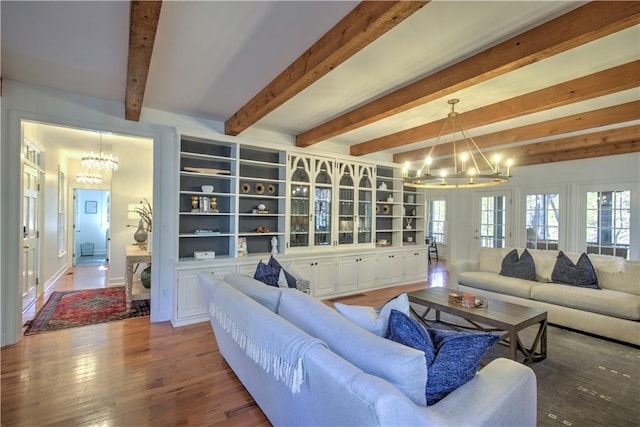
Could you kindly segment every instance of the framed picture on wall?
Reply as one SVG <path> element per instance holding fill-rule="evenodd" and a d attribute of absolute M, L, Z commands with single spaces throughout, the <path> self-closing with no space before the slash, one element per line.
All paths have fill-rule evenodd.
<path fill-rule="evenodd" d="M 86 201 L 85 204 L 85 213 L 88 214 L 96 214 L 97 212 L 97 201 Z"/>

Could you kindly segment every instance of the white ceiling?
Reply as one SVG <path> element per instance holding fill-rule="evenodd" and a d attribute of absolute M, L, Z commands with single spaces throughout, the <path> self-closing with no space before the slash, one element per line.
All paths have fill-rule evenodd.
<path fill-rule="evenodd" d="M 231 116 L 359 3 L 352 1 L 165 1 L 162 7 L 143 106 L 223 121 Z M 312 85 L 252 126 L 295 135 L 371 100 L 445 68 L 503 41 L 581 6 L 584 2 L 550 1 L 433 1 Z M 2 78 L 124 102 L 127 66 L 129 19 L 129 1 L 10 1 L 2 0 L 1 4 Z M 448 110 L 446 99 L 456 97 L 462 99 L 457 110 L 464 112 L 548 86 L 640 59 L 640 24 L 426 104 L 333 138 L 328 143 L 350 145 L 445 117 Z M 478 132 L 494 131 L 640 99 L 639 90 L 635 89 L 483 127 Z M 433 142 L 426 141 L 387 151 L 393 153 L 415 149 Z"/>

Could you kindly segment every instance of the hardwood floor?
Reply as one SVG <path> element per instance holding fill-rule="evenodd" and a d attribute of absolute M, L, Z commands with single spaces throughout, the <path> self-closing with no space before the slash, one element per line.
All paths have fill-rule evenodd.
<path fill-rule="evenodd" d="M 269 422 L 220 355 L 210 324 L 206 322 L 174 329 L 169 322 L 149 323 L 148 318 L 135 318 L 126 320 L 26 336 L 17 344 L 1 350 L 1 425 L 38 426 L 52 425 L 69 426 L 101 425 L 108 426 L 152 426 L 199 425 L 268 426 Z M 358 305 L 379 305 L 401 292 L 419 289 L 429 286 L 447 286 L 446 264 L 441 261 L 431 265 L 427 282 L 366 292 L 333 300 Z M 73 289 L 91 278 L 96 286 L 107 284 L 106 272 L 101 273 L 96 267 L 78 267 L 75 272 L 60 279 L 54 290 Z"/>

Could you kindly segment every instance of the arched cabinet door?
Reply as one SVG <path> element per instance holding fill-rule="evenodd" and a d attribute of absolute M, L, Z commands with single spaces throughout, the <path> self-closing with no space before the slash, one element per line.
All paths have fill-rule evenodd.
<path fill-rule="evenodd" d="M 356 193 L 357 167 L 351 163 L 338 163 L 338 176 L 337 225 L 337 245 L 343 247 L 354 245 L 355 241 L 354 237 L 358 226 L 357 219 L 355 200 Z"/>
<path fill-rule="evenodd" d="M 357 195 L 357 245 L 374 245 L 374 229 L 373 202 L 375 182 L 375 168 L 370 165 L 359 165 L 358 170 Z"/>
<path fill-rule="evenodd" d="M 333 222 L 333 196 L 335 167 L 335 163 L 333 159 L 321 158 L 319 157 L 314 159 L 314 180 L 313 203 L 313 246 L 318 247 L 328 247 L 332 245 L 333 231 L 332 220 Z"/>
<path fill-rule="evenodd" d="M 311 207 L 312 185 L 312 159 L 308 157 L 295 155 L 291 154 L 289 160 L 289 207 L 289 233 L 288 246 L 290 249 L 301 248 L 309 248 L 310 244 L 312 217 Z"/>

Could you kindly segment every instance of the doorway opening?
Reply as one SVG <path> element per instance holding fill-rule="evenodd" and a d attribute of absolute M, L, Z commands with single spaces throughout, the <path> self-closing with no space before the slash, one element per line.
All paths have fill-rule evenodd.
<path fill-rule="evenodd" d="M 110 194 L 109 190 L 75 188 L 74 192 L 73 249 L 73 266 L 89 265 L 107 268 L 109 260 L 110 224 Z"/>

